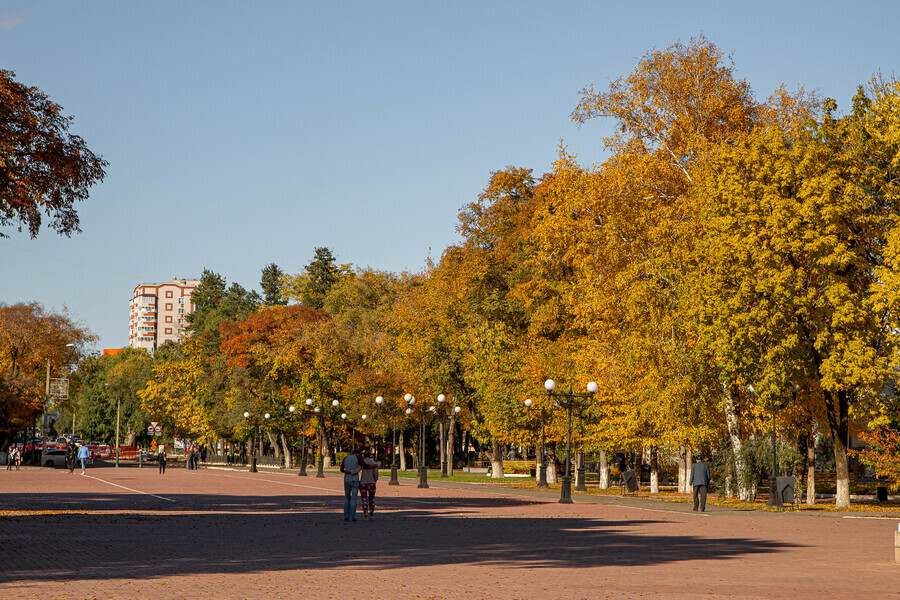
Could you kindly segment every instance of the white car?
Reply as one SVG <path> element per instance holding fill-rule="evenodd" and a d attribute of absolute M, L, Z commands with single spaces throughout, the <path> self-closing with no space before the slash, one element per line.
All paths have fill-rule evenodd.
<path fill-rule="evenodd" d="M 66 462 L 65 457 L 66 451 L 61 449 L 47 449 L 44 453 L 42 459 L 42 464 L 47 467 L 66 467 Z"/>

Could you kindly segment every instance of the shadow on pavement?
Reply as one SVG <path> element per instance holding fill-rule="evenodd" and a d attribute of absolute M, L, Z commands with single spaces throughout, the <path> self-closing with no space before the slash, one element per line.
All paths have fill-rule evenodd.
<path fill-rule="evenodd" d="M 717 538 L 666 534 L 667 521 L 475 516 L 476 508 L 533 504 L 528 500 L 458 499 L 426 498 L 415 502 L 405 498 L 384 498 L 379 506 L 384 510 L 374 522 L 343 522 L 339 495 L 251 498 L 193 495 L 178 498 L 179 510 L 214 511 L 198 514 L 166 512 L 167 506 L 150 514 L 37 514 L 21 516 L 0 516 L 0 583 L 36 578 L 53 581 L 80 579 L 147 579 L 174 575 L 291 570 L 384 569 L 461 564 L 495 565 L 507 568 L 564 568 L 650 565 L 697 560 L 727 560 L 738 556 L 778 552 L 798 545 L 746 538 Z M 106 503 L 102 496 L 90 495 L 92 507 L 83 506 L 88 497 L 47 495 L 30 501 L 30 510 L 97 509 Z M 38 540 L 65 540 L 65 547 L 53 545 L 60 552 L 32 552 Z M 137 495 L 127 497 L 133 507 L 151 511 L 151 502 Z M 126 503 L 119 494 L 105 505 L 121 510 Z M 3 496 L 3 505 L 19 504 L 25 499 Z M 234 512 L 242 501 L 252 503 L 252 511 L 244 503 L 241 512 Z M 31 565 L 22 556 L 42 557 Z M 649 536 L 647 525 L 654 526 Z"/>

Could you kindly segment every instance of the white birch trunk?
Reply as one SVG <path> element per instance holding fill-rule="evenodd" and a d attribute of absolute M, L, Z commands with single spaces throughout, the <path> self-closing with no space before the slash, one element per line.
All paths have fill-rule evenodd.
<path fill-rule="evenodd" d="M 600 458 L 599 487 L 601 489 L 608 489 L 609 487 L 610 468 L 608 463 L 606 450 L 600 452 Z"/>
<path fill-rule="evenodd" d="M 734 455 L 735 472 L 737 481 L 738 496 L 741 501 L 751 501 L 753 497 L 751 489 L 747 487 L 747 468 L 741 451 L 743 447 L 743 442 L 741 436 L 741 424 L 735 406 L 734 400 L 730 393 L 727 383 L 723 382 L 722 387 L 725 400 L 724 409 L 727 427 Z"/>

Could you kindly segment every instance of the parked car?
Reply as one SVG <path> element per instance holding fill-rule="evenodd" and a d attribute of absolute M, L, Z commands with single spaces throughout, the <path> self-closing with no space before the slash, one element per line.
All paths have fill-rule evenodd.
<path fill-rule="evenodd" d="M 65 467 L 66 465 L 65 457 L 66 451 L 61 449 L 49 449 L 43 454 L 42 463 L 43 465 L 49 467 Z"/>

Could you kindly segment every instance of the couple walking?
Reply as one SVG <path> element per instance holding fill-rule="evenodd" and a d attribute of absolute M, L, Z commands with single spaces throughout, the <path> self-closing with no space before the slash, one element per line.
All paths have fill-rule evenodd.
<path fill-rule="evenodd" d="M 364 519 L 368 521 L 374 518 L 374 501 L 378 471 L 377 463 L 372 459 L 369 452 L 348 454 L 343 460 L 340 469 L 344 476 L 344 488 L 345 492 L 344 507 L 344 521 L 356 521 L 357 495 L 361 496 L 364 515 Z"/>

